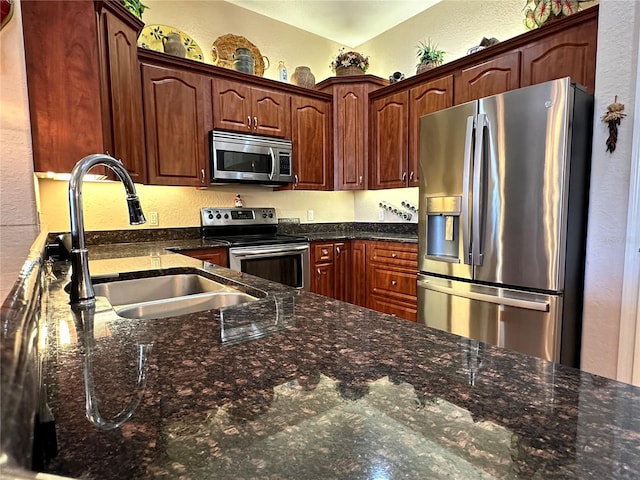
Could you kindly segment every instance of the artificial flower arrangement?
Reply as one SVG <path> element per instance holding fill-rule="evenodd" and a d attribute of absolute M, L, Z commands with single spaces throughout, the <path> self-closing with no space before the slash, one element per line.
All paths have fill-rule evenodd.
<path fill-rule="evenodd" d="M 335 59 L 331 62 L 330 67 L 332 71 L 337 71 L 338 68 L 343 67 L 356 67 L 360 69 L 365 72 L 369 67 L 369 58 L 357 52 L 351 51 L 346 51 L 343 47 L 339 52 Z"/>

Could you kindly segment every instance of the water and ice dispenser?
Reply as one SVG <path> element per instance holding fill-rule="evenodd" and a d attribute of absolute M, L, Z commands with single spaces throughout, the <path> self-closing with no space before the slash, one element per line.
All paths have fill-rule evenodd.
<path fill-rule="evenodd" d="M 459 262 L 459 247 L 461 239 L 460 223 L 462 196 L 437 196 L 426 198 L 427 232 L 426 256 L 438 260 L 453 262 Z"/>

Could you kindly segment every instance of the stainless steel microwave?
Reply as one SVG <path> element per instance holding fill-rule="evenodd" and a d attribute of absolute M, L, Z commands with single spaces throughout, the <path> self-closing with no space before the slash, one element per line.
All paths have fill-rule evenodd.
<path fill-rule="evenodd" d="M 211 162 L 211 182 L 220 183 L 240 182 L 245 183 L 255 183 L 269 185 L 280 185 L 291 183 L 294 178 L 292 152 L 292 141 L 278 138 L 213 130 L 210 134 Z"/>

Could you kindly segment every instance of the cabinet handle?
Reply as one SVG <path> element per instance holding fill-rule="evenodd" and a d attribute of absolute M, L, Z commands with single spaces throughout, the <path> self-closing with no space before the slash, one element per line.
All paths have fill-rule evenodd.
<path fill-rule="evenodd" d="M 397 282 L 396 280 L 392 280 L 391 283 L 392 286 L 394 286 L 398 283 Z"/>
<path fill-rule="evenodd" d="M 407 172 L 403 172 L 402 179 L 402 181 L 405 181 L 406 180 Z"/>
<path fill-rule="evenodd" d="M 324 256 L 328 255 L 328 250 L 326 249 L 322 249 L 322 255 Z"/>
<path fill-rule="evenodd" d="M 362 185 L 363 183 L 363 176 L 361 176 L 363 175 L 359 176 L 359 184 Z"/>
<path fill-rule="evenodd" d="M 341 251 L 340 247 L 336 247 L 337 255 L 340 255 Z"/>
<path fill-rule="evenodd" d="M 254 125 L 254 129 L 257 129 L 258 125 L 257 117 L 255 115 L 253 118 Z"/>
<path fill-rule="evenodd" d="M 294 183 L 297 184 L 299 183 L 298 175 L 296 174 L 294 174 Z"/>
<path fill-rule="evenodd" d="M 317 271 L 317 275 L 320 276 L 321 275 L 321 271 L 318 267 Z"/>
<path fill-rule="evenodd" d="M 205 169 L 201 169 L 201 181 L 204 185 L 205 181 Z"/>
<path fill-rule="evenodd" d="M 251 118 L 249 115 L 247 118 L 247 124 L 249 129 L 251 129 Z"/>
<path fill-rule="evenodd" d="M 410 173 L 409 180 L 412 181 L 413 181 L 414 176 L 414 172 L 412 170 Z"/>
<path fill-rule="evenodd" d="M 392 258 L 396 258 L 397 256 L 397 254 L 396 253 L 392 253 L 391 256 Z"/>

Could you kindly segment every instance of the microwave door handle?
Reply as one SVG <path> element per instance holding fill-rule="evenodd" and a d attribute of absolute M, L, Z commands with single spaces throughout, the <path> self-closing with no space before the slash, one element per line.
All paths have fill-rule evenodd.
<path fill-rule="evenodd" d="M 483 255 L 481 251 L 481 235 L 482 237 L 481 224 L 480 209 L 483 169 L 483 143 L 484 129 L 487 125 L 486 118 L 486 114 L 478 114 L 476 125 L 476 139 L 474 152 L 473 175 L 472 212 L 473 221 L 472 224 L 472 236 L 473 264 L 477 266 L 481 266 L 483 262 Z"/>
<path fill-rule="evenodd" d="M 275 173 L 275 165 L 276 165 L 275 161 L 275 157 L 274 152 L 272 147 L 269 147 L 269 151 L 272 159 L 272 165 L 271 172 L 269 176 L 269 180 L 272 180 Z"/>
<path fill-rule="evenodd" d="M 471 175 L 472 142 L 473 138 L 474 120 L 474 115 L 467 118 L 463 167 L 463 192 L 461 209 L 462 231 L 462 243 L 464 250 L 464 256 L 463 260 L 465 264 L 472 265 L 472 248 L 469 230 L 469 199 Z"/>

